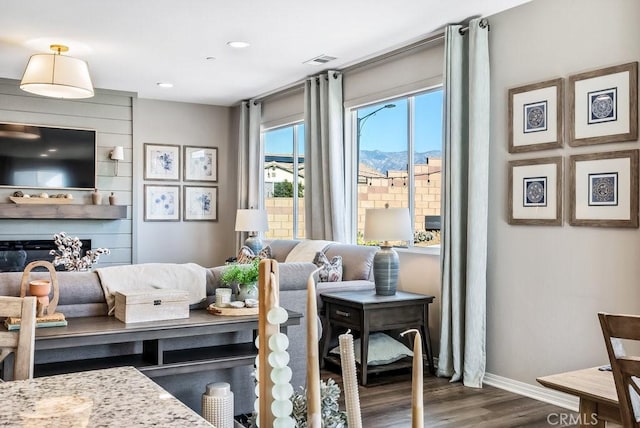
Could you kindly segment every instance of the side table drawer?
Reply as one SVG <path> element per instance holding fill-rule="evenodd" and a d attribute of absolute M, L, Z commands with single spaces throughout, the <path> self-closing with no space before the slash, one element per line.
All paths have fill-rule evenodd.
<path fill-rule="evenodd" d="M 398 326 L 419 326 L 423 325 L 423 305 L 413 305 L 401 307 L 375 309 L 370 312 L 369 322 L 371 331 L 378 329 L 384 330 L 387 329 L 401 328 Z"/>
<path fill-rule="evenodd" d="M 350 324 L 350 325 L 359 326 L 361 319 L 361 311 L 357 310 L 357 309 L 346 306 L 331 304 L 333 305 L 329 305 L 327 316 L 329 320 L 335 323 Z"/>

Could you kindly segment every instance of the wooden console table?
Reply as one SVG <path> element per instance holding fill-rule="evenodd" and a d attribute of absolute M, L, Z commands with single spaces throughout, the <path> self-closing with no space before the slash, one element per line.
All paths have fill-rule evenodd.
<path fill-rule="evenodd" d="M 155 377 L 228 368 L 253 364 L 257 351 L 253 342 L 228 344 L 215 346 L 165 350 L 163 345 L 172 339 L 191 337 L 203 337 L 222 333 L 252 331 L 254 339 L 258 329 L 258 315 L 238 316 L 219 316 L 210 314 L 204 310 L 191 310 L 189 318 L 183 319 L 126 324 L 112 317 L 92 317 L 70 318 L 66 327 L 41 328 L 36 330 L 36 358 L 35 375 L 40 376 L 122 366 L 133 366 L 151 378 Z M 49 350 L 65 350 L 66 355 L 85 346 L 142 342 L 142 352 L 137 354 L 112 356 L 102 358 L 88 359 L 76 358 L 72 361 L 51 362 L 38 364 L 38 353 Z M 290 325 L 298 325 L 303 314 L 289 311 L 289 319 L 282 327 L 284 334 Z"/>
<path fill-rule="evenodd" d="M 322 352 L 323 361 L 339 364 L 339 358 L 333 357 L 328 354 L 328 350 L 332 332 L 336 327 L 354 330 L 360 332 L 361 360 L 365 364 L 358 364 L 361 385 L 366 385 L 368 373 L 375 373 L 403 368 L 412 367 L 411 358 L 388 364 L 368 367 L 366 363 L 368 356 L 368 347 L 369 333 L 378 331 L 403 330 L 414 328 L 418 328 L 421 334 L 430 372 L 435 373 L 428 323 L 428 305 L 434 301 L 433 296 L 397 291 L 395 295 L 389 296 L 376 295 L 374 291 L 347 291 L 345 292 L 322 293 L 321 298 L 324 302 L 327 321 L 324 344 Z"/>

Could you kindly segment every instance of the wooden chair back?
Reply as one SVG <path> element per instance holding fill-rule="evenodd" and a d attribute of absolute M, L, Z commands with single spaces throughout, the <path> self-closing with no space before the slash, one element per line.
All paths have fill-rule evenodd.
<path fill-rule="evenodd" d="M 0 362 L 4 361 L 12 352 L 15 356 L 14 361 L 13 380 L 18 380 L 31 379 L 33 376 L 34 360 L 36 313 L 36 302 L 37 298 L 32 296 L 26 297 L 20 297 L 0 296 L 0 317 L 20 317 L 20 329 L 13 331 L 7 331 L 4 327 L 0 327 Z"/>
<path fill-rule="evenodd" d="M 624 427 L 640 427 L 640 356 L 627 355 L 620 340 L 627 340 L 640 341 L 640 316 L 598 313 L 599 318 L 612 370 L 619 402 L 621 420 Z M 634 412 L 634 403 L 637 410 Z"/>

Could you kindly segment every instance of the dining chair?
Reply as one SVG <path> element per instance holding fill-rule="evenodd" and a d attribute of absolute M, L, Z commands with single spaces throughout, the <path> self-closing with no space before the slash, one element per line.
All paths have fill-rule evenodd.
<path fill-rule="evenodd" d="M 24 297 L 20 297 L 0 296 L 0 317 L 20 317 L 20 330 L 10 331 L 4 329 L 0 329 L 0 362 L 3 362 L 11 353 L 15 354 L 13 376 L 12 380 L 21 380 L 33 378 L 34 362 L 35 334 L 36 316 L 36 304 L 37 298 L 32 296 Z"/>
<path fill-rule="evenodd" d="M 598 314 L 612 370 L 618 398 L 621 419 L 624 427 L 640 427 L 640 356 L 629 355 L 625 352 L 622 340 L 640 341 L 640 316 L 602 313 Z"/>

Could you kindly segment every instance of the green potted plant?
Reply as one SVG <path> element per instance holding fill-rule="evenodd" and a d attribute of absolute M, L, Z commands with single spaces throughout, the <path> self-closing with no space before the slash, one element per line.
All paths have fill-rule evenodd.
<path fill-rule="evenodd" d="M 258 290 L 257 283 L 259 275 L 259 260 L 256 258 L 251 264 L 237 264 L 229 265 L 224 271 L 221 277 L 222 283 L 230 287 L 237 286 L 236 300 L 243 301 L 247 299 L 258 299 Z"/>

